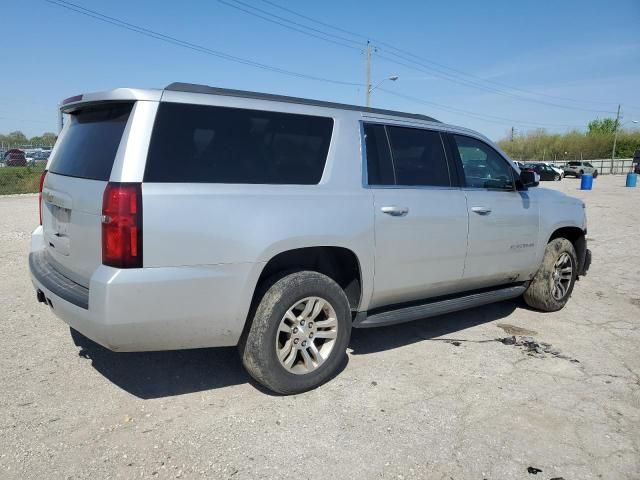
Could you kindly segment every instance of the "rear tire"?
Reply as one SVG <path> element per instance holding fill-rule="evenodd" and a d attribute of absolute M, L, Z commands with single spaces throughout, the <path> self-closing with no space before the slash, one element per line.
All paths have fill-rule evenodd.
<path fill-rule="evenodd" d="M 325 275 L 311 271 L 300 271 L 284 276 L 267 288 L 255 309 L 251 324 L 239 347 L 244 367 L 255 380 L 272 391 L 282 394 L 295 394 L 316 388 L 335 376 L 344 358 L 351 332 L 351 315 L 348 300 L 342 288 L 333 280 Z"/>
<path fill-rule="evenodd" d="M 547 244 L 542 264 L 523 296 L 525 301 L 530 307 L 547 312 L 558 311 L 565 306 L 572 293 L 577 275 L 578 267 L 577 257 L 572 243 L 564 238 L 556 238 Z"/>

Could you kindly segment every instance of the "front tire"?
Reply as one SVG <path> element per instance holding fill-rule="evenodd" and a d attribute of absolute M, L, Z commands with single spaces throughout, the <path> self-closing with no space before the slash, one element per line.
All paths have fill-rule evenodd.
<path fill-rule="evenodd" d="M 547 244 L 542 264 L 524 294 L 524 300 L 530 307 L 547 312 L 558 311 L 565 306 L 572 293 L 577 275 L 578 267 L 577 257 L 572 243 L 564 238 L 556 238 Z"/>
<path fill-rule="evenodd" d="M 332 279 L 318 272 L 302 271 L 287 275 L 273 283 L 265 292 L 255 310 L 250 328 L 240 345 L 240 351 L 244 367 L 255 380 L 269 389 L 280 394 L 295 394 L 315 388 L 329 380 L 336 374 L 345 355 L 351 332 L 351 315 L 348 301 L 342 288 Z"/>
<path fill-rule="evenodd" d="M 597 178 L 598 174 L 598 172 L 596 169 L 593 174 L 593 177 L 594 179 Z"/>

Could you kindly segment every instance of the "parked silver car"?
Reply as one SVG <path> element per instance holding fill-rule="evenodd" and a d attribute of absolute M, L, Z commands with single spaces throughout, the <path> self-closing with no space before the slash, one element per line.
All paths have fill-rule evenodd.
<path fill-rule="evenodd" d="M 293 393 L 311 389 L 333 377 L 344 357 L 352 329 L 396 324 L 524 295 L 527 304 L 544 311 L 558 310 L 566 304 L 578 276 L 585 274 L 591 260 L 585 238 L 587 226 L 583 201 L 538 187 L 533 172 L 519 173 L 505 154 L 481 134 L 424 116 L 310 100 L 176 83 L 162 90 L 121 89 L 73 97 L 63 102 L 62 110 L 70 116 L 53 151 L 41 184 L 41 225 L 33 232 L 29 264 L 38 299 L 76 330 L 113 351 L 138 351 L 238 345 L 245 368 L 256 380 L 276 392 Z"/>
<path fill-rule="evenodd" d="M 598 171 L 591 163 L 583 161 L 569 161 L 564 168 L 564 172 L 565 176 L 569 175 L 578 178 L 585 174 L 591 174 L 595 179 L 598 175 Z"/>

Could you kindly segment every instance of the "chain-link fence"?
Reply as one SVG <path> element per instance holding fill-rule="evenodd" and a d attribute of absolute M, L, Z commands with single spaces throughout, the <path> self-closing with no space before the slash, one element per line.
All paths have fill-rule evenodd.
<path fill-rule="evenodd" d="M 29 166 L 6 166 L 4 163 L 0 164 L 0 195 L 30 193 L 38 192 L 40 178 L 47 162 L 37 162 L 33 165 Z"/>
<path fill-rule="evenodd" d="M 626 159 L 615 159 L 612 164 L 611 159 L 606 159 L 588 160 L 589 164 L 590 163 L 598 170 L 599 174 L 625 174 L 631 172 L 633 168 L 633 158 L 628 158 Z"/>

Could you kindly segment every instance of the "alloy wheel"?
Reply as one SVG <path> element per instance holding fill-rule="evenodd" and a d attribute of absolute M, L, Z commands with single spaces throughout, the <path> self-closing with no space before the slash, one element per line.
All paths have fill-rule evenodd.
<path fill-rule="evenodd" d="M 555 263 L 551 279 L 552 294 L 554 298 L 559 301 L 563 299 L 567 295 L 572 281 L 573 273 L 573 265 L 572 260 L 569 254 L 564 251 L 559 257 Z"/>
<path fill-rule="evenodd" d="M 276 352 L 281 365 L 290 373 L 299 374 L 307 374 L 315 370 L 328 359 L 335 345 L 338 332 L 338 323 L 335 308 L 326 300 L 319 297 L 308 297 L 298 301 L 287 310 L 278 327 L 276 338 Z"/>

